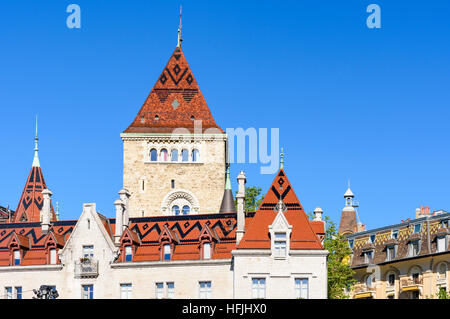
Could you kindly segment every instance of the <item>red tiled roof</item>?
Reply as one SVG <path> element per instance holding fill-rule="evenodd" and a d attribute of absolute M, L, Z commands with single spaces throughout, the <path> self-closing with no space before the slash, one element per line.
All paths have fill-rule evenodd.
<path fill-rule="evenodd" d="M 14 218 L 14 223 L 23 222 L 40 222 L 40 212 L 42 208 L 43 204 L 43 197 L 42 192 L 46 187 L 45 181 L 42 172 L 41 168 L 33 166 L 30 172 L 25 186 L 18 204 Z M 52 221 L 56 221 L 56 216 L 53 209 L 53 207 L 51 204 Z"/>
<path fill-rule="evenodd" d="M 22 260 L 21 265 L 42 265 L 47 263 L 45 243 L 48 241 L 48 237 L 51 236 L 55 239 L 59 247 L 63 247 L 66 241 L 73 229 L 77 221 L 65 221 L 63 222 L 55 222 L 48 234 L 43 234 L 40 223 L 32 223 L 0 224 L 0 266 L 8 266 L 10 263 L 10 255 L 9 244 L 13 238 L 18 238 L 21 246 L 25 248 L 25 251 Z"/>
<path fill-rule="evenodd" d="M 245 233 L 238 246 L 237 249 L 270 249 L 271 245 L 271 241 L 269 235 L 269 227 L 273 222 L 277 214 L 275 207 L 281 197 L 286 206 L 287 210 L 284 214 L 288 222 L 292 227 L 290 249 L 296 250 L 307 249 L 323 249 L 317 234 L 317 230 L 322 231 L 317 223 L 313 224 L 308 218 L 303 209 L 283 169 L 280 169 L 275 178 L 271 186 L 254 217 L 247 228 Z"/>
<path fill-rule="evenodd" d="M 226 213 L 216 214 L 210 214 L 179 216 L 147 217 L 131 218 L 130 223 L 129 230 L 137 234 L 140 238 L 141 244 L 137 245 L 133 261 L 157 261 L 161 260 L 160 247 L 161 249 L 160 237 L 165 228 L 170 232 L 170 236 L 177 239 L 172 256 L 172 260 L 196 260 L 200 259 L 200 235 L 207 225 L 215 240 L 214 250 L 210 259 L 220 259 L 231 258 L 231 252 L 235 247 L 236 214 L 232 213 L 230 214 Z"/>
<path fill-rule="evenodd" d="M 124 132 L 127 133 L 172 133 L 175 128 L 184 128 L 194 133 L 194 119 L 201 122 L 202 133 L 206 129 L 214 128 L 220 133 L 224 132 L 215 122 L 190 68 L 187 62 L 181 47 L 177 47 L 173 53 L 164 69 L 133 122 Z"/>

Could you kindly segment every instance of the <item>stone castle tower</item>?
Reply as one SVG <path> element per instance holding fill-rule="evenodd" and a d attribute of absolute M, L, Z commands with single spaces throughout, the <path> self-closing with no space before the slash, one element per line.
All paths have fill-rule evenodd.
<path fill-rule="evenodd" d="M 123 187 L 130 192 L 129 207 L 130 217 L 208 213 L 218 213 L 220 208 L 224 192 L 227 162 L 227 135 L 215 122 L 183 53 L 180 36 L 178 44 L 135 119 L 121 135 L 124 148 Z"/>

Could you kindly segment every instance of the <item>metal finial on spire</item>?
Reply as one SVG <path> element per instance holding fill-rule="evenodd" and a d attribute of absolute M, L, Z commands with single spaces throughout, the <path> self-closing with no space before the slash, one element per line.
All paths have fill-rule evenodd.
<path fill-rule="evenodd" d="M 181 47 L 181 42 L 183 41 L 182 36 L 181 29 L 182 31 L 182 7 L 180 4 L 180 21 L 178 31 L 178 36 L 177 47 Z"/>
<path fill-rule="evenodd" d="M 282 149 L 281 147 L 280 160 L 280 169 L 283 169 L 284 159 L 283 147 Z"/>
<path fill-rule="evenodd" d="M 59 204 L 57 200 L 56 205 L 56 220 L 59 220 Z"/>
<path fill-rule="evenodd" d="M 227 167 L 226 174 L 226 182 L 225 189 L 230 189 L 231 191 L 231 183 L 229 171 L 229 167 Z"/>
<path fill-rule="evenodd" d="M 36 114 L 36 129 L 35 140 L 34 157 L 32 165 L 32 167 L 40 167 L 39 159 L 38 154 L 38 118 Z"/>

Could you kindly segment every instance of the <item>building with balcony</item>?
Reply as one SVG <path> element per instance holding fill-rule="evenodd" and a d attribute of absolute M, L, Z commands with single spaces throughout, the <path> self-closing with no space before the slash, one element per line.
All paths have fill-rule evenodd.
<path fill-rule="evenodd" d="M 45 182 L 38 155 L 37 132 L 35 139 L 35 153 L 33 164 L 16 210 L 13 215 L 0 224 L 0 284 L 6 298 L 33 298 L 33 290 L 43 285 L 56 289 L 60 298 L 181 298 L 185 299 L 208 298 L 327 298 L 327 253 L 322 244 L 325 232 L 325 224 L 321 217 L 322 211 L 317 209 L 314 221 L 308 218 L 283 168 L 278 171 L 257 211 L 244 211 L 246 175 L 242 171 L 237 178 L 239 188 L 234 202 L 227 161 L 227 136 L 215 122 L 181 48 L 181 33 L 179 33 L 178 44 L 145 102 L 132 123 L 122 134 L 124 157 L 123 188 L 114 204 L 115 212 L 109 212 L 114 218 L 98 213 L 95 203 L 84 204 L 79 220 L 61 220 L 54 211 L 51 199 L 52 194 Z"/>
<path fill-rule="evenodd" d="M 355 214 L 349 215 L 348 208 L 343 212 L 339 231 L 345 235 L 352 250 L 350 261 L 351 268 L 355 271 L 355 277 L 357 284 L 348 292 L 352 298 L 395 299 L 413 299 L 436 298 L 440 290 L 449 291 L 450 261 L 449 241 L 450 237 L 449 227 L 450 213 L 443 211 L 436 211 L 432 213 L 428 207 L 417 208 L 415 219 L 408 218 L 400 223 L 370 230 L 362 227 Z"/>

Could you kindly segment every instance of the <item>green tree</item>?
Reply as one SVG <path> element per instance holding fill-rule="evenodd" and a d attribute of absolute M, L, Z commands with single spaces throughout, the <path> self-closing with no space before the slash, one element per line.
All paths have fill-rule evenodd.
<path fill-rule="evenodd" d="M 254 186 L 250 186 L 252 187 L 246 187 L 245 192 L 245 211 L 247 212 L 251 212 L 256 211 L 259 207 L 261 203 L 264 198 L 264 195 L 261 195 L 262 190 L 260 187 Z M 235 200 L 235 205 L 236 203 L 236 198 Z M 237 195 L 237 190 L 236 193 Z"/>
<path fill-rule="evenodd" d="M 349 246 L 346 238 L 338 233 L 336 225 L 328 216 L 324 216 L 324 220 L 326 223 L 326 231 L 323 243 L 324 248 L 329 252 L 327 263 L 328 265 L 328 299 L 345 299 L 350 298 L 346 292 L 348 290 L 357 282 L 353 277 L 355 272 L 350 267 L 350 259 L 352 251 Z M 310 213 L 308 215 L 310 219 L 314 218 L 314 214 Z"/>

